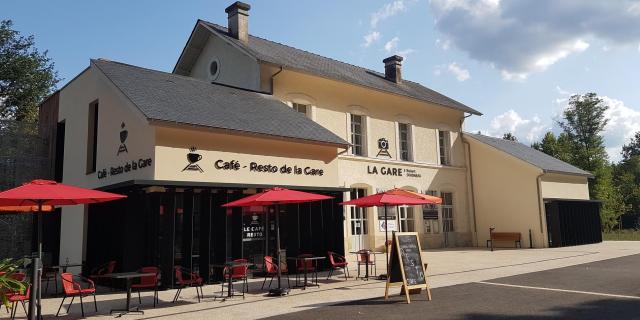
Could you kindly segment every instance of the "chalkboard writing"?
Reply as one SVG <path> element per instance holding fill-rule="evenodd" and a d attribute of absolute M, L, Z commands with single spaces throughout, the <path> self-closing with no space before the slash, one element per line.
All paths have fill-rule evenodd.
<path fill-rule="evenodd" d="M 402 285 L 401 295 L 404 294 L 408 304 L 411 300 L 409 295 L 415 293 L 419 293 L 423 287 L 426 291 L 428 300 L 431 300 L 431 295 L 425 272 L 425 267 L 422 262 L 421 251 L 418 234 L 414 232 L 412 233 L 394 233 L 390 250 L 390 257 L 387 281 L 385 292 L 385 299 L 388 299 L 390 286 Z"/>
<path fill-rule="evenodd" d="M 420 248 L 418 244 L 418 237 L 414 235 L 398 235 L 397 237 L 399 249 L 399 255 L 402 260 L 402 265 L 407 286 L 410 286 L 426 284 L 426 278 L 424 272 L 423 265 L 421 257 Z"/>

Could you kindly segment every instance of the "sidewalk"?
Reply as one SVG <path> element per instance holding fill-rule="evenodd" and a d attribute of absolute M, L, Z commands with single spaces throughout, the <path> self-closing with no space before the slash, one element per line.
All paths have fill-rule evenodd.
<path fill-rule="evenodd" d="M 250 292 L 243 301 L 241 296 L 225 302 L 213 299 L 214 294 L 219 293 L 220 285 L 204 286 L 205 297 L 202 303 L 197 302 L 194 288 L 183 289 L 180 302 L 175 304 L 170 303 L 176 291 L 172 290 L 160 292 L 160 304 L 156 309 L 152 308 L 152 293 L 143 293 L 144 316 L 128 315 L 124 319 L 252 319 L 299 311 L 335 303 L 383 296 L 385 283 L 377 280 L 364 281 L 355 280 L 356 266 L 352 261 L 350 271 L 352 277 L 346 282 L 340 273 L 327 282 L 326 275 L 320 275 L 320 288 L 314 287 L 305 290 L 293 289 L 289 296 L 277 298 L 266 297 L 265 292 L 260 290 L 262 279 L 252 279 Z M 558 268 L 631 255 L 640 253 L 640 243 L 621 241 L 573 247 L 548 249 L 502 249 L 492 252 L 482 248 L 471 248 L 425 251 L 423 257 L 429 263 L 428 274 L 433 288 L 487 280 L 502 277 Z M 92 304 L 85 303 L 85 310 L 88 318 L 112 318 L 108 313 L 110 309 L 123 307 L 125 300 L 125 292 L 98 295 L 99 314 L 94 314 Z M 49 298 L 44 301 L 43 306 L 44 315 L 54 316 L 62 298 Z M 80 317 L 80 306 L 74 302 L 71 314 L 59 319 L 76 319 Z M 385 273 L 384 256 L 379 256 L 377 273 Z M 138 304 L 137 294 L 132 296 L 132 305 Z M 8 314 L 0 313 L 0 317 L 8 318 Z M 391 291 L 395 294 L 400 291 L 397 287 Z M 61 312 L 66 311 L 66 302 Z M 18 316 L 24 316 L 18 309 Z"/>

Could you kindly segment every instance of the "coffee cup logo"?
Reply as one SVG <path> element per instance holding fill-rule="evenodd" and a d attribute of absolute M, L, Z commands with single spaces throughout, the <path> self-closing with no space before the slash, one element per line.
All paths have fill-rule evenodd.
<path fill-rule="evenodd" d="M 188 163 L 187 165 L 182 171 L 188 170 L 193 171 L 198 171 L 202 173 L 203 171 L 201 167 L 196 163 L 202 160 L 202 155 L 195 152 L 197 151 L 196 147 L 192 147 L 188 150 L 190 151 L 187 155 L 187 159 Z"/>
<path fill-rule="evenodd" d="M 120 145 L 118 149 L 117 155 L 124 152 L 124 153 L 128 153 L 128 151 L 125 142 L 128 136 L 128 132 L 125 128 L 125 124 L 123 121 L 121 124 L 120 139 L 121 144 Z"/>

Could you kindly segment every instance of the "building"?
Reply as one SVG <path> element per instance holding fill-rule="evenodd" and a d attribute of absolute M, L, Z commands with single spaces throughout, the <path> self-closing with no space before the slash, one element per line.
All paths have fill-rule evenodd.
<path fill-rule="evenodd" d="M 171 74 L 102 59 L 92 60 L 86 69 L 57 92 L 57 104 L 43 111 L 55 124 L 56 174 L 66 183 L 128 194 L 128 200 L 105 204 L 63 208 L 60 229 L 60 259 L 81 260 L 92 266 L 115 259 L 124 271 L 155 263 L 168 272 L 178 264 L 205 271 L 210 263 L 241 257 L 258 260 L 273 247 L 272 223 L 260 208 L 223 210 L 219 205 L 274 185 L 328 194 L 335 199 L 311 204 L 282 206 L 284 248 L 288 256 L 307 251 L 323 255 L 328 250 L 347 252 L 364 248 L 381 249 L 384 243 L 383 211 L 338 206 L 338 202 L 396 187 L 442 196 L 444 205 L 394 208 L 387 214 L 394 219 L 388 229 L 419 232 L 424 248 L 484 245 L 489 225 L 505 231 L 533 232 L 533 247 L 549 246 L 542 214 L 544 198 L 586 199 L 589 174 L 555 159 L 556 171 L 524 161 L 492 139 L 462 132 L 465 117 L 482 113 L 419 84 L 402 78 L 402 56 L 384 58 L 384 72 L 369 70 L 250 35 L 248 31 L 249 5 L 237 2 L 228 7 L 228 27 L 198 20 Z M 528 210 L 521 210 L 513 220 L 504 219 L 513 209 L 490 201 L 512 198 L 515 205 L 524 198 Z M 521 177 L 511 185 L 500 185 L 499 176 Z M 519 144 L 531 154 L 540 153 Z"/>

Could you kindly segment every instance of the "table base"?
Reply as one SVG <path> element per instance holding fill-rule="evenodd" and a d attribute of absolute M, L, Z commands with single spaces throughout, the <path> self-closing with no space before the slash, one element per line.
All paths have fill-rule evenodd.
<path fill-rule="evenodd" d="M 110 312 L 110 314 L 118 313 L 119 314 L 114 317 L 118 318 L 130 313 L 135 314 L 144 314 L 144 311 L 140 310 L 139 311 L 139 307 L 135 307 L 127 310 L 125 309 L 112 309 Z"/>
<path fill-rule="evenodd" d="M 273 289 L 270 289 L 268 295 L 269 296 L 281 296 L 288 295 L 290 290 L 287 288 L 277 288 Z"/>

